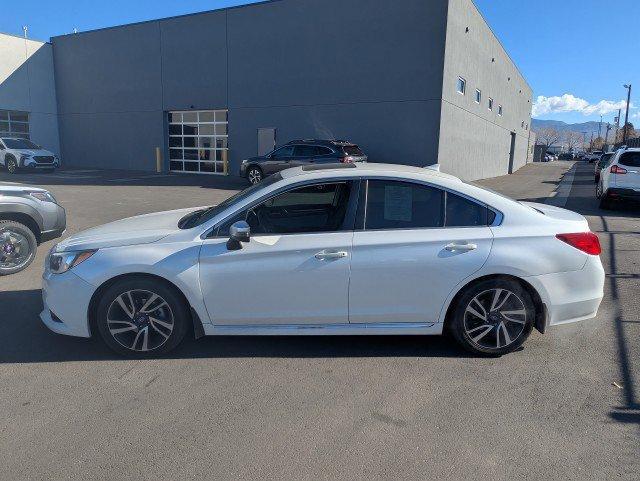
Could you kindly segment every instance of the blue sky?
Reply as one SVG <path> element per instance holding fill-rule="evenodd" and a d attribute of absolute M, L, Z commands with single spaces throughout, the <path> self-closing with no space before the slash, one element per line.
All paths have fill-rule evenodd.
<path fill-rule="evenodd" d="M 627 97 L 622 84 L 631 82 L 635 87 L 635 99 L 640 95 L 640 63 L 637 54 L 640 43 L 640 30 L 637 26 L 640 15 L 640 0 L 615 0 L 607 2 L 600 0 L 475 0 L 479 8 L 529 82 L 534 90 L 534 113 L 537 117 L 575 122 L 600 119 L 600 114 L 604 114 L 604 121 L 611 121 L 617 112 L 618 105 Z M 111 0 L 107 1 L 83 0 L 25 0 L 4 2 L 0 22 L 0 31 L 22 35 L 22 25 L 29 25 L 29 37 L 46 41 L 52 36 L 69 33 L 75 28 L 81 31 L 207 10 L 252 2 L 236 0 Z M 634 108 L 631 115 L 636 125 L 640 124 L 640 109 Z"/>

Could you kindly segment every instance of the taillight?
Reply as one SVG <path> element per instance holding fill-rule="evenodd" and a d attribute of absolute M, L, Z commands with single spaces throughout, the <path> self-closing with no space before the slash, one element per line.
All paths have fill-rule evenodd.
<path fill-rule="evenodd" d="M 343 157 L 341 161 L 343 163 L 353 163 L 353 161 L 354 161 L 352 157 L 346 156 L 347 157 Z"/>
<path fill-rule="evenodd" d="M 627 170 L 617 165 L 613 165 L 610 169 L 610 173 L 619 174 L 626 174 L 627 172 Z"/>
<path fill-rule="evenodd" d="M 591 255 L 600 255 L 602 250 L 599 239 L 593 232 L 586 232 L 584 233 L 580 233 L 558 234 L 556 237 L 560 240 L 579 250 Z"/>

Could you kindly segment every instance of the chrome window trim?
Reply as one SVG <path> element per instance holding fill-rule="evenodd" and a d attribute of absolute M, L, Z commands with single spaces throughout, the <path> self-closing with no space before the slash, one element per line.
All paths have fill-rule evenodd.
<path fill-rule="evenodd" d="M 293 183 L 277 188 L 266 195 L 241 207 L 214 224 L 213 226 L 205 230 L 199 237 L 204 240 L 213 239 L 224 239 L 228 236 L 219 237 L 217 236 L 209 236 L 215 231 L 221 227 L 227 221 L 244 210 L 250 209 L 277 196 L 290 190 L 294 190 L 298 188 L 316 184 L 329 184 L 350 181 L 356 183 L 360 182 L 363 178 L 352 176 L 347 177 L 343 176 L 338 178 L 318 179 L 310 179 Z M 254 237 L 267 236 L 281 236 L 321 234 L 326 234 L 346 232 L 353 232 L 353 228 L 348 230 L 314 232 L 295 233 L 279 234 L 258 234 Z M 357 196 L 358 192 L 353 193 Z"/>

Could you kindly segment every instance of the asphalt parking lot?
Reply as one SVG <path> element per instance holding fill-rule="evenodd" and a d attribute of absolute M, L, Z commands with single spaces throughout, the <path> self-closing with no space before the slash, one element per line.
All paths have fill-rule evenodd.
<path fill-rule="evenodd" d="M 169 479 L 383 479 L 638 479 L 640 463 L 640 207 L 628 206 L 616 211 L 600 211 L 594 195 L 593 166 L 568 162 L 529 165 L 514 175 L 480 182 L 486 186 L 521 199 L 556 202 L 585 215 L 602 242 L 607 279 L 603 304 L 597 319 L 553 329 L 544 336 L 535 331 L 522 350 L 500 359 L 471 358 L 447 338 L 402 337 L 340 338 L 210 338 L 188 342 L 165 359 L 142 361 L 121 360 L 96 341 L 61 337 L 49 332 L 38 320 L 43 257 L 52 243 L 41 246 L 37 259 L 27 271 L 0 280 L 0 459 L 0 480 L 36 479 Z M 14 181 L 48 187 L 68 210 L 68 234 L 116 219 L 148 212 L 217 203 L 245 184 L 235 180 L 110 172 L 75 171 L 10 177 L 1 171 L 0 182 Z"/>

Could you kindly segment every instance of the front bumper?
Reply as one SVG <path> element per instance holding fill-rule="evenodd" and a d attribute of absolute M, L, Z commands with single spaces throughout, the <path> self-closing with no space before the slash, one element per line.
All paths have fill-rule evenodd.
<path fill-rule="evenodd" d="M 240 177 L 246 178 L 246 173 L 248 165 L 247 163 L 242 163 L 240 166 L 240 171 L 239 173 Z"/>
<path fill-rule="evenodd" d="M 89 304 L 95 288 L 71 271 L 61 274 L 55 274 L 45 271 L 43 278 L 42 292 L 44 309 L 40 315 L 41 320 L 50 330 L 59 334 L 78 337 L 91 337 L 88 320 L 88 312 Z"/>
<path fill-rule="evenodd" d="M 61 206 L 56 204 L 52 211 L 50 208 L 43 216 L 45 223 L 43 230 L 40 235 L 40 242 L 43 243 L 62 236 L 66 229 L 66 210 Z"/>
<path fill-rule="evenodd" d="M 582 270 L 542 275 L 525 278 L 537 291 L 546 307 L 547 316 L 546 327 L 571 323 L 593 318 L 596 316 L 604 295 L 605 272 L 599 257 L 590 256 Z"/>

